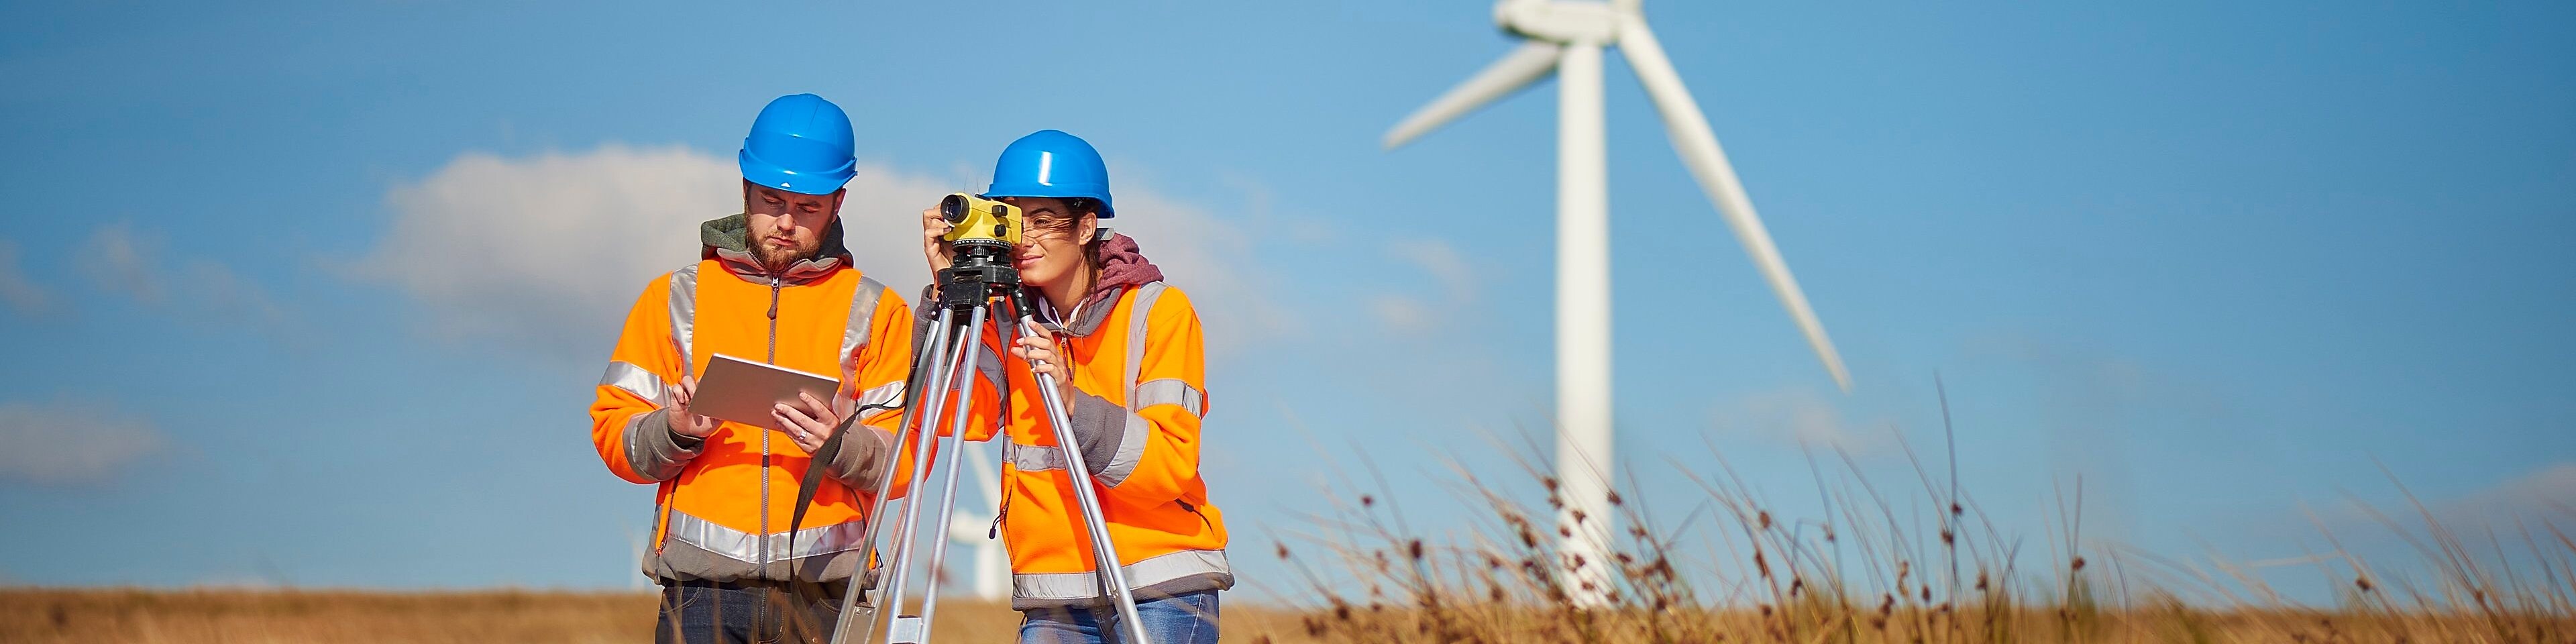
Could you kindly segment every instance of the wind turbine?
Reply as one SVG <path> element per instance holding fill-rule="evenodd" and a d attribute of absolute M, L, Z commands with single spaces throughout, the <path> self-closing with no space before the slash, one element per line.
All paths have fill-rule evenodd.
<path fill-rule="evenodd" d="M 999 473 L 991 461 L 974 454 L 963 459 L 974 464 L 977 470 L 975 478 L 980 484 L 986 500 L 993 505 L 990 511 L 978 516 L 968 511 L 953 514 L 946 537 L 971 549 L 974 563 L 971 588 L 972 595 L 980 599 L 998 601 L 1008 599 L 1011 585 L 1009 563 L 1004 543 L 992 535 L 1002 499 Z"/>
<path fill-rule="evenodd" d="M 1840 388 L 1850 390 L 1849 377 L 1837 353 L 1760 220 L 1701 112 L 1668 60 L 1640 11 L 1640 1 L 1500 0 L 1493 15 L 1500 28 L 1524 41 L 1519 47 L 1403 120 L 1386 134 L 1383 143 L 1389 150 L 1554 73 L 1559 89 L 1557 333 L 1557 492 L 1564 507 L 1558 522 L 1571 530 L 1560 550 L 1577 562 L 1575 599 L 1592 605 L 1605 602 L 1610 525 L 1607 477 L 1611 471 L 1611 340 L 1602 48 L 1616 45 L 1623 53 L 1658 110 L 1675 150 L 1750 256 Z"/>

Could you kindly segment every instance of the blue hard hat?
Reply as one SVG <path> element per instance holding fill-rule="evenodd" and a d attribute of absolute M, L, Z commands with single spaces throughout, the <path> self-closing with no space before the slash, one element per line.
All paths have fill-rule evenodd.
<path fill-rule="evenodd" d="M 1114 215 L 1105 164 L 1097 151 L 1083 139 L 1058 130 L 1042 130 L 1017 139 L 1003 151 L 995 167 L 992 181 L 984 196 L 988 198 L 1014 197 L 1093 198 L 1101 203 L 1100 218 L 1108 218 Z"/>
<path fill-rule="evenodd" d="M 743 178 L 757 184 L 803 194 L 824 195 L 838 191 L 855 173 L 854 140 L 851 122 L 841 107 L 811 93 L 782 96 L 768 103 L 759 113 L 737 157 Z"/>

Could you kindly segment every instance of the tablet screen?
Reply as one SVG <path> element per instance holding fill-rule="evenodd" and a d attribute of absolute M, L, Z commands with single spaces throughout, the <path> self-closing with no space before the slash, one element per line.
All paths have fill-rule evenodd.
<path fill-rule="evenodd" d="M 773 405 L 780 403 L 796 404 L 799 391 L 809 393 L 816 399 L 829 403 L 839 387 L 839 380 L 827 376 L 716 354 L 711 359 L 690 403 L 690 410 L 697 414 L 774 430 L 783 429 L 772 413 Z"/>

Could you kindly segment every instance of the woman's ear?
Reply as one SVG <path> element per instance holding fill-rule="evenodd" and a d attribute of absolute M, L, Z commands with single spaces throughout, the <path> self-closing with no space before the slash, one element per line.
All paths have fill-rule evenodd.
<path fill-rule="evenodd" d="M 1095 214 L 1085 213 L 1078 221 L 1075 238 L 1086 244 L 1097 239 L 1098 232 L 1108 230 L 1099 226 L 1097 218 Z"/>

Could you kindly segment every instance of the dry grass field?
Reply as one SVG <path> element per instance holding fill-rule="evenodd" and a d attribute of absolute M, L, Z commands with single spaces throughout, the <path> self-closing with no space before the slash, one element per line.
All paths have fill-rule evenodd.
<path fill-rule="evenodd" d="M 399 644 L 522 642 L 649 642 L 657 597 L 648 593 L 598 593 L 507 591 L 417 593 L 215 589 L 172 590 L 0 588 L 0 641 L 8 644 L 103 643 L 268 643 L 285 644 L 355 642 Z M 936 632 L 944 642 L 1012 642 L 1019 616 L 1001 604 L 944 600 Z M 1224 616 L 1227 641 L 1256 641 L 1264 633 L 1275 633 L 1277 642 L 1305 641 L 1295 615 L 1227 605 Z"/>
<path fill-rule="evenodd" d="M 2419 501 L 2388 514 L 2370 509 L 2379 526 L 2414 547 L 2404 561 L 2367 561 L 2345 550 L 2336 534 L 2319 535 L 2332 549 L 2310 557 L 2311 570 L 2340 591 L 2327 600 L 2292 601 L 2250 568 L 2223 561 L 2179 559 L 2085 538 L 2080 481 L 2060 502 L 2058 524 L 2036 539 L 2000 530 L 1975 500 L 1918 465 L 1905 482 L 1872 482 L 1845 458 L 1843 471 L 1815 473 L 1827 509 L 1821 516 L 1779 517 L 1763 497 L 1723 469 L 1690 477 L 1706 496 L 1676 523 L 1611 494 L 1619 526 L 1609 551 L 1592 559 L 1562 550 L 1558 484 L 1524 459 L 1520 493 L 1462 473 L 1465 507 L 1491 508 L 1454 525 L 1412 526 L 1393 500 L 1350 490 L 1327 491 L 1333 509 L 1268 543 L 1238 537 L 1234 557 L 1276 557 L 1294 578 L 1262 580 L 1267 588 L 1302 589 L 1294 606 L 1264 607 L 1230 601 L 1223 609 L 1225 641 L 1275 644 L 1392 642 L 1510 644 L 1749 642 L 1776 644 L 2068 643 L 2072 642 L 2362 644 L 2576 644 L 2576 539 L 2565 530 L 2576 508 L 2491 526 L 2445 521 Z M 0 644 L 68 642 L 648 642 L 657 600 L 652 594 L 501 591 L 431 593 L 235 590 L 0 589 Z M 955 600 L 944 603 L 936 633 L 943 642 L 1012 642 L 1018 616 L 1002 605 Z M 1599 523 L 1569 511 L 1577 527 Z"/>
<path fill-rule="evenodd" d="M 1826 644 L 2173 642 L 2576 644 L 2576 539 L 2564 528 L 2576 514 L 2567 504 L 2489 524 L 2444 518 L 2411 495 L 2399 511 L 2364 510 L 2381 530 L 2412 548 L 2394 561 L 2369 561 L 2344 549 L 2342 534 L 2319 534 L 2330 549 L 2305 558 L 2304 573 L 2328 582 L 2331 596 L 2295 601 L 2253 566 L 2208 558 L 2175 558 L 2085 536 L 2080 479 L 2057 499 L 2055 524 L 2037 538 L 2001 530 L 1977 502 L 1919 464 L 1900 481 L 1873 481 L 1845 454 L 1838 470 L 1817 465 L 1814 480 L 1826 509 L 1820 516 L 1786 516 L 1723 465 L 1688 476 L 1702 496 L 1678 522 L 1610 493 L 1607 500 L 1617 519 L 1605 553 L 1566 551 L 1559 539 L 1600 523 L 1560 502 L 1558 483 L 1525 455 L 1514 482 L 1538 484 L 1517 492 L 1471 473 L 1461 473 L 1466 504 L 1489 509 L 1456 526 L 1419 526 L 1391 499 L 1358 491 L 1336 491 L 1332 508 L 1271 553 L 1300 575 L 1307 593 L 1299 634 L 1324 641 L 1519 644 L 1734 642 Z"/>
<path fill-rule="evenodd" d="M 1273 643 L 1415 641 L 1484 642 L 2075 642 L 2282 642 L 2295 644 L 2345 642 L 2576 642 L 2576 626 L 2565 614 L 2512 616 L 2500 622 L 2472 614 L 2393 614 L 2320 610 L 2198 609 L 2176 606 L 2066 614 L 2043 606 L 2005 612 L 1907 609 L 1884 611 L 1816 602 L 1767 615 L 1762 610 L 1585 612 L 1525 606 L 1459 605 L 1437 610 L 1355 606 L 1343 614 L 1227 607 L 1225 641 Z M 89 643 L 283 643 L 649 642 L 654 598 L 650 594 L 499 591 L 440 593 L 236 590 L 0 589 L 0 641 L 14 644 Z M 942 604 L 941 641 L 1010 642 L 1017 616 L 1002 605 L 958 601 Z"/>

